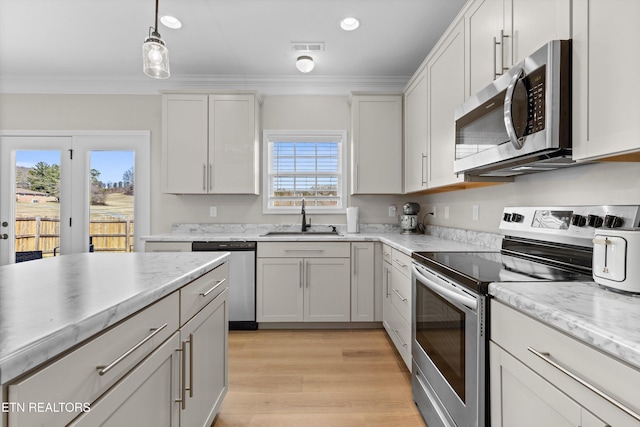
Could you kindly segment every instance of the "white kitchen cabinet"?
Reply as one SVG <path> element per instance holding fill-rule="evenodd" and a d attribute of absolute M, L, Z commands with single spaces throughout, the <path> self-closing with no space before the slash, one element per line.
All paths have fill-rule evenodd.
<path fill-rule="evenodd" d="M 537 426 L 541 425 L 566 426 L 603 426 L 640 427 L 640 404 L 637 398 L 637 385 L 640 380 L 640 371 L 572 337 L 495 300 L 491 300 L 490 382 L 491 392 L 491 412 L 492 426 Z M 628 412 L 615 405 L 614 401 L 626 407 Z M 593 389 L 584 385 L 589 384 Z"/>
<path fill-rule="evenodd" d="M 409 193 L 427 190 L 427 137 L 427 114 L 428 92 L 427 72 L 426 68 L 421 68 L 413 77 L 404 93 L 404 192 Z"/>
<path fill-rule="evenodd" d="M 640 105 L 635 99 L 635 78 L 640 72 L 640 56 L 637 51 L 637 42 L 640 38 L 640 2 L 631 0 L 573 0 L 573 7 L 573 145 L 573 158 L 577 160 L 587 160 L 604 158 L 620 155 L 628 155 L 620 160 L 639 160 L 640 142 L 638 135 L 640 131 Z M 635 157 L 628 157 L 629 153 L 635 153 Z"/>
<path fill-rule="evenodd" d="M 168 242 L 158 241 L 146 241 L 145 244 L 145 252 L 190 252 L 193 250 L 191 249 L 192 243 L 190 242 L 174 242 L 166 241 Z"/>
<path fill-rule="evenodd" d="M 375 295 L 374 261 L 375 257 L 374 242 L 351 242 L 351 321 L 374 321 Z"/>
<path fill-rule="evenodd" d="M 412 303 L 411 292 L 411 260 L 409 256 L 387 245 L 383 245 L 383 296 L 384 300 L 383 307 L 383 325 L 388 334 L 409 370 L 411 370 L 411 307 Z"/>
<path fill-rule="evenodd" d="M 427 62 L 428 88 L 428 158 L 427 185 L 428 189 L 464 182 L 464 174 L 455 174 L 453 170 L 455 155 L 455 109 L 465 101 L 465 54 L 464 21 L 462 19 L 450 29 L 446 36 L 431 53 Z"/>
<path fill-rule="evenodd" d="M 257 322 L 347 322 L 351 321 L 350 244 L 345 242 L 260 242 L 258 246 L 256 267 L 257 275 L 256 280 Z"/>
<path fill-rule="evenodd" d="M 571 0 L 473 0 L 464 13 L 467 45 L 467 67 L 468 91 L 466 96 L 472 96 L 489 84 L 506 70 L 544 45 L 552 39 L 571 39 Z"/>
<path fill-rule="evenodd" d="M 259 97 L 254 94 L 166 94 L 162 96 L 163 108 L 163 158 L 163 184 L 165 192 L 179 194 L 259 194 L 259 136 L 260 104 Z"/>
<path fill-rule="evenodd" d="M 403 175 L 402 164 L 402 95 L 353 95 L 351 101 L 351 194 L 402 194 Z"/>
<path fill-rule="evenodd" d="M 184 367 L 181 388 L 181 399 L 185 401 L 180 414 L 180 425 L 192 427 L 210 427 L 220 407 L 228 389 L 228 369 L 227 365 L 228 355 L 228 322 L 227 289 L 226 285 L 223 291 L 219 294 L 180 329 Z"/>

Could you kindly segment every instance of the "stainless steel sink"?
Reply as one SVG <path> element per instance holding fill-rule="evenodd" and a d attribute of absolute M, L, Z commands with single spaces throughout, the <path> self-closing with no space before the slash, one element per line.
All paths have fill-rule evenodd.
<path fill-rule="evenodd" d="M 338 232 L 330 231 L 304 231 L 306 232 L 298 231 L 272 231 L 262 234 L 262 236 L 319 236 L 342 236 Z"/>

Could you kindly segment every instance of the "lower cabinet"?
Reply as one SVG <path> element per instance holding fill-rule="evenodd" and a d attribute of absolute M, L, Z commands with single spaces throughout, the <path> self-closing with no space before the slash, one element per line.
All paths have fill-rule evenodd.
<path fill-rule="evenodd" d="M 373 242 L 351 242 L 351 321 L 374 321 L 375 301 L 375 268 L 374 264 L 375 254 L 375 246 Z"/>
<path fill-rule="evenodd" d="M 588 427 L 640 427 L 640 405 L 637 398 L 637 385 L 640 380 L 640 371 L 629 366 L 565 334 L 499 302 L 492 300 L 491 304 L 490 381 L 490 406 L 492 426 L 499 427 L 577 426 Z"/>

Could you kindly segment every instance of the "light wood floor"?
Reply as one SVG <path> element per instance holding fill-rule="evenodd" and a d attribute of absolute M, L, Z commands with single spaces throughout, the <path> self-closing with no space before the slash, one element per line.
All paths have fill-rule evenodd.
<path fill-rule="evenodd" d="M 360 427 L 364 426 L 387 427 L 425 427 L 412 399 L 409 372 L 382 329 L 372 330 L 329 331 L 230 331 L 229 336 L 229 389 L 213 427 L 243 426 L 280 427 Z"/>

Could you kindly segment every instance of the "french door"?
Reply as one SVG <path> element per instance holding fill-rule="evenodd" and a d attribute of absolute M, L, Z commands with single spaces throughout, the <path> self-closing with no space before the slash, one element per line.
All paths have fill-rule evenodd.
<path fill-rule="evenodd" d="M 149 132 L 66 132 L 30 133 L 0 135 L 0 265 L 14 262 L 93 250 L 129 252 L 142 249 L 141 235 L 149 234 L 149 201 L 150 197 L 149 156 Z"/>

